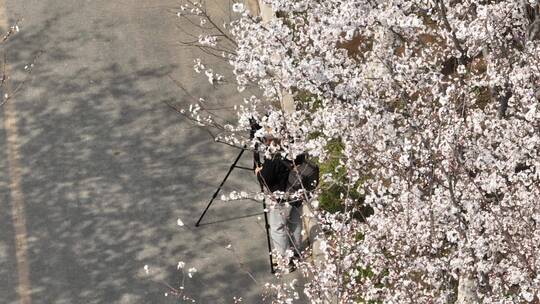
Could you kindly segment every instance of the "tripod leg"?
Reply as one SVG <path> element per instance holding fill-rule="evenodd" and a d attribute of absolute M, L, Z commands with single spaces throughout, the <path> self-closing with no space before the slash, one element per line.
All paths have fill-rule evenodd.
<path fill-rule="evenodd" d="M 270 269 L 272 274 L 276 273 L 275 272 L 273 260 L 271 242 L 270 233 L 269 228 L 270 230 L 270 226 L 268 220 L 268 215 L 266 211 L 266 204 L 264 199 L 263 198 L 263 202 L 264 214 L 265 224 L 267 239 L 268 248 L 270 263 Z"/>
<path fill-rule="evenodd" d="M 197 227 L 199 226 L 204 216 L 209 209 L 214 200 L 217 196 L 221 189 L 224 184 L 240 159 L 243 154 L 244 150 L 245 149 L 242 149 L 231 166 L 229 170 L 219 186 L 213 195 L 210 201 L 203 212 L 195 225 Z"/>

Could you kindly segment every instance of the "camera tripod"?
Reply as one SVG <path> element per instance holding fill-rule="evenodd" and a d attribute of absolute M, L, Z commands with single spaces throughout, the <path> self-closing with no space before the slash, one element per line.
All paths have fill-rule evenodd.
<path fill-rule="evenodd" d="M 198 220 L 195 225 L 196 227 L 200 227 L 200 223 L 207 212 L 220 191 L 227 180 L 229 176 L 235 168 L 253 171 L 257 165 L 260 165 L 260 159 L 258 153 L 254 151 L 254 161 L 253 168 L 238 166 L 237 164 L 247 147 L 244 146 L 230 167 L 227 173 L 222 181 L 214 193 L 208 204 Z M 270 260 L 270 269 L 272 274 L 275 273 L 273 260 L 272 253 L 270 234 L 269 230 L 270 226 L 269 225 L 266 205 L 265 198 L 263 198 L 263 205 L 265 225 L 266 235 L 268 247 L 269 256 Z M 262 192 L 263 190 L 263 185 L 259 182 Z"/>

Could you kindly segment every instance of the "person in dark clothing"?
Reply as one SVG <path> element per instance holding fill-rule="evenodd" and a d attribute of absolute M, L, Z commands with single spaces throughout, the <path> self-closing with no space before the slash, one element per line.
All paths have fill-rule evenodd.
<path fill-rule="evenodd" d="M 300 253 L 302 242 L 301 236 L 302 226 L 302 205 L 291 205 L 283 199 L 277 198 L 276 191 L 283 193 L 287 191 L 288 181 L 290 168 L 285 162 L 287 161 L 277 154 L 265 160 L 261 167 L 255 169 L 257 176 L 269 198 L 275 202 L 271 204 L 268 213 L 271 236 L 274 248 L 282 257 L 289 258 Z M 272 144 L 273 139 L 265 139 L 267 144 Z"/>
<path fill-rule="evenodd" d="M 277 155 L 273 155 L 271 159 L 265 159 L 264 164 L 258 172 L 257 176 L 260 182 L 267 191 L 272 192 L 279 191 L 286 192 L 289 170 L 289 169 L 284 163 L 284 161 L 281 156 Z"/>

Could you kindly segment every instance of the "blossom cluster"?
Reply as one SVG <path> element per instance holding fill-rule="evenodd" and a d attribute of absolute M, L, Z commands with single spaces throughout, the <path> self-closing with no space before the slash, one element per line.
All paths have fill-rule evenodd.
<path fill-rule="evenodd" d="M 390 1 L 374 0 L 266 0 L 278 17 L 263 23 L 241 7 L 234 8 L 240 15 L 228 28 L 235 43 L 234 53 L 227 55 L 239 88 L 256 84 L 262 96 L 249 98 L 238 112 L 238 124 L 233 130 L 249 130 L 251 118 L 262 126 L 259 132 L 281 137 L 280 153 L 290 158 L 305 152 L 322 163 L 336 157 L 343 173 L 325 175 L 326 184 L 339 183 L 345 191 L 339 196 L 343 208 L 336 213 L 315 210 L 323 231 L 320 236 L 324 258 L 322 264 L 306 262 L 300 266 L 311 278 L 305 287 L 305 294 L 316 304 L 335 299 L 340 303 L 354 303 L 358 301 L 381 301 L 387 303 L 447 303 L 455 301 L 459 284 L 466 279 L 474 282 L 476 297 L 484 303 L 524 303 L 540 301 L 540 89 L 540 3 L 535 0 L 396 0 Z M 294 112 L 283 111 L 284 94 L 293 95 Z M 337 154 L 328 147 L 336 141 L 343 148 Z"/>

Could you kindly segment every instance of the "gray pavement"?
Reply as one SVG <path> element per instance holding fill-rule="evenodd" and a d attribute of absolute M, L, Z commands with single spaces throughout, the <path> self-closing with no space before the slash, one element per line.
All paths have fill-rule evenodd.
<path fill-rule="evenodd" d="M 163 295 L 168 291 L 167 284 L 177 288 L 184 279 L 186 294 L 202 303 L 231 303 L 233 296 L 244 297 L 244 303 L 260 303 L 261 284 L 269 279 L 263 224 L 257 217 L 262 208 L 254 202 L 216 202 L 206 217 L 207 224 L 197 228 L 191 228 L 238 151 L 212 142 L 205 132 L 195 128 L 164 105 L 163 101 L 186 105 L 189 101 L 168 77 L 179 79 L 192 94 L 228 104 L 238 102 L 239 95 L 231 88 L 213 89 L 203 77 L 195 77 L 191 67 L 197 51 L 179 48 L 176 43 L 184 33 L 177 28 L 178 19 L 166 10 L 179 4 L 174 0 L 143 1 L 139 0 L 5 0 L 7 15 L 10 20 L 22 19 L 21 31 L 7 46 L 15 84 L 26 78 L 23 69 L 40 51 L 44 51 L 24 88 L 13 100 L 17 120 L 18 150 L 22 175 L 21 189 L 25 211 L 27 251 L 30 281 L 26 291 L 32 303 L 184 303 L 179 299 Z M 17 295 L 19 266 L 15 239 L 10 166 L 7 160 L 7 133 L 4 127 L 5 113 L 0 109 L 0 273 L 0 303 L 22 303 Z M 247 172 L 234 172 L 226 189 L 257 189 L 252 176 Z M 178 261 L 184 261 L 187 268 L 195 267 L 199 270 L 191 280 L 176 268 Z M 210 5 L 217 15 L 229 0 L 218 0 Z M 178 228 L 176 218 L 181 218 L 187 226 Z M 251 162 L 247 156 L 243 161 L 247 166 Z M 142 268 L 149 265 L 148 275 Z M 225 248 L 230 243 L 234 251 Z M 247 273 L 251 272 L 256 282 Z"/>

